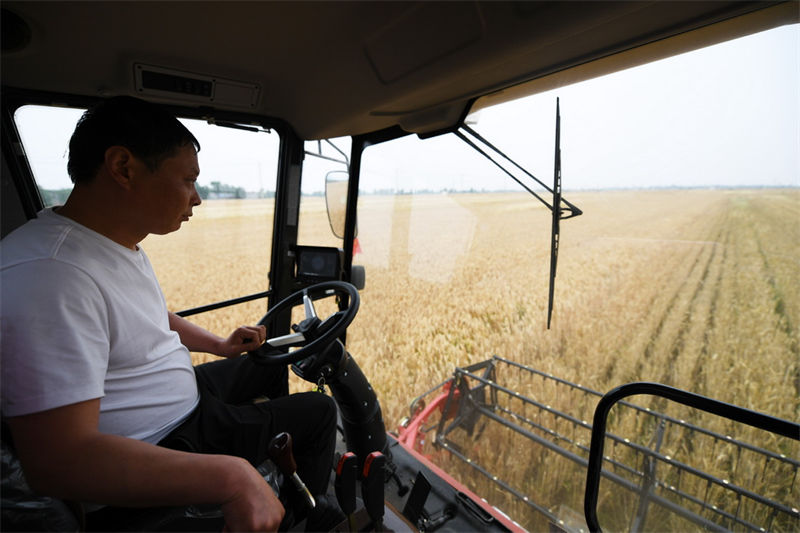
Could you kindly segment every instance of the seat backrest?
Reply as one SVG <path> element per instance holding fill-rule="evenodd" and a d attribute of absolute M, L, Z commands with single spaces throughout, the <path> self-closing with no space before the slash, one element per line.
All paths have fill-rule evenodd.
<path fill-rule="evenodd" d="M 3 440 L 1 444 L 1 467 L 0 492 L 2 500 L 0 507 L 2 512 L 2 527 L 4 531 L 79 531 L 83 529 L 83 512 L 80 504 L 71 504 L 55 498 L 39 495 L 33 492 L 26 481 L 21 464 L 11 444 L 6 438 L 7 432 L 3 432 Z"/>

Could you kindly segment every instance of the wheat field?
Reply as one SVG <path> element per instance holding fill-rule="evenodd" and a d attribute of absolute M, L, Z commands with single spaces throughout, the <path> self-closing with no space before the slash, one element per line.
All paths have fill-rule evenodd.
<path fill-rule="evenodd" d="M 549 213 L 532 197 L 517 193 L 363 196 L 359 205 L 359 251 L 353 262 L 366 268 L 366 287 L 361 293 L 361 309 L 348 333 L 348 348 L 378 393 L 388 430 L 396 427 L 413 399 L 449 377 L 455 368 L 498 355 L 602 392 L 630 381 L 656 381 L 793 421 L 800 416 L 800 189 L 759 189 L 755 190 L 677 190 L 578 192 L 566 196 L 585 213 L 562 224 L 552 328 L 546 329 L 549 258 Z M 149 237 L 143 244 L 153 263 L 171 309 L 176 310 L 266 290 L 270 243 L 272 204 L 269 200 L 207 201 L 183 229 L 166 237 Z M 301 244 L 341 246 L 329 232 L 322 198 L 304 198 L 299 232 Z M 263 300 L 197 316 L 191 319 L 222 336 L 238 324 L 256 322 L 265 312 Z M 590 421 L 593 405 L 578 406 L 561 396 L 562 408 Z M 308 390 L 312 385 L 293 381 L 292 390 Z M 800 454 L 796 446 L 786 451 L 796 459 Z M 195 353 L 196 363 L 210 357 Z"/>

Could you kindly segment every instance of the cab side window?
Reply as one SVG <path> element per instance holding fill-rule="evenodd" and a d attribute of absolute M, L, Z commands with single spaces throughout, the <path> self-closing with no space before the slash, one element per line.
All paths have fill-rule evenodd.
<path fill-rule="evenodd" d="M 201 147 L 198 157 L 200 172 L 196 186 L 203 203 L 195 209 L 193 217 L 178 231 L 164 236 L 150 235 L 141 244 L 151 261 L 161 284 L 169 309 L 176 312 L 267 290 L 280 135 L 274 131 L 252 131 L 214 126 L 200 120 L 180 119 L 198 140 Z M 67 171 L 69 139 L 84 109 L 28 105 L 17 109 L 15 120 L 40 195 L 46 208 L 64 204 L 73 187 Z M 193 317 L 193 321 L 212 331 L 228 331 L 240 324 L 254 322 L 266 312 L 266 300 L 261 299 L 216 311 L 207 312 Z"/>

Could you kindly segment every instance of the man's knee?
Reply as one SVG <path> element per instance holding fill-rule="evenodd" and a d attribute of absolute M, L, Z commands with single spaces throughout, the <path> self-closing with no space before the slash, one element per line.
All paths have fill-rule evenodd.
<path fill-rule="evenodd" d="M 332 397 L 316 392 L 304 393 L 304 401 L 308 402 L 307 407 L 308 411 L 313 414 L 314 418 L 320 422 L 332 423 L 335 427 L 337 415 L 337 406 L 335 401 Z"/>
<path fill-rule="evenodd" d="M 321 444 L 326 441 L 333 442 L 336 430 L 338 409 L 336 403 L 332 397 L 316 392 L 309 392 L 305 393 L 301 393 L 300 401 L 302 401 L 304 422 L 309 431 L 313 434 L 315 439 Z"/>

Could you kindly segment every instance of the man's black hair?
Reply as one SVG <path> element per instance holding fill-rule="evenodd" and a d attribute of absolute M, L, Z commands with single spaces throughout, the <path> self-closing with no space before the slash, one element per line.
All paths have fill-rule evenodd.
<path fill-rule="evenodd" d="M 173 155 L 181 147 L 191 145 L 199 152 L 201 146 L 192 133 L 176 118 L 157 105 L 130 96 L 118 96 L 106 100 L 87 110 L 79 120 L 69 144 L 69 159 L 67 169 L 73 183 L 88 183 L 93 180 L 105 157 L 106 150 L 112 146 L 122 146 L 130 150 L 133 155 L 143 161 L 151 171 L 155 171 L 163 160 Z"/>

